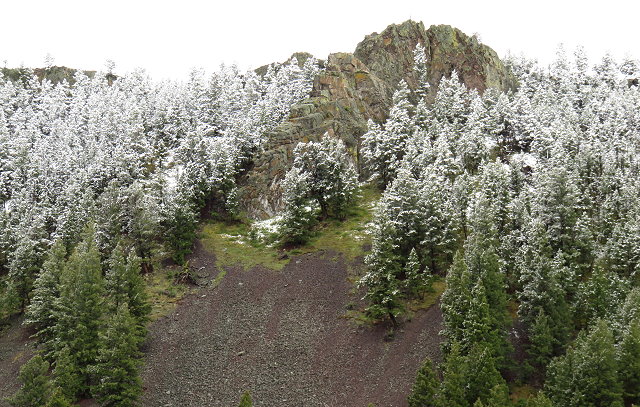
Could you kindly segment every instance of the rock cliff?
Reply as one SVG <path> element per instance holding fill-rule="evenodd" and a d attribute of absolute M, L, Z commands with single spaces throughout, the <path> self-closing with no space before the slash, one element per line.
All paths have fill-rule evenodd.
<path fill-rule="evenodd" d="M 428 58 L 431 87 L 434 94 L 441 77 L 450 75 L 454 69 L 458 72 L 462 81 L 470 88 L 474 88 L 481 92 L 490 87 L 505 90 L 515 87 L 515 78 L 505 67 L 493 50 L 457 29 L 444 25 L 432 26 L 427 30 L 421 22 L 407 21 L 399 25 L 391 25 L 382 32 L 369 35 L 357 46 L 354 53 L 338 53 L 329 55 L 324 65 L 324 69 L 316 78 L 309 98 L 292 107 L 289 119 L 269 135 L 263 152 L 256 157 L 254 167 L 244 176 L 240 195 L 243 208 L 250 217 L 263 218 L 272 216 L 280 210 L 282 205 L 279 183 L 291 164 L 292 152 L 298 142 L 320 139 L 324 133 L 339 137 L 345 142 L 357 162 L 360 138 L 366 131 L 367 119 L 383 122 L 389 111 L 392 93 L 402 78 L 414 89 L 417 81 L 413 71 L 413 52 L 417 43 L 424 45 Z"/>

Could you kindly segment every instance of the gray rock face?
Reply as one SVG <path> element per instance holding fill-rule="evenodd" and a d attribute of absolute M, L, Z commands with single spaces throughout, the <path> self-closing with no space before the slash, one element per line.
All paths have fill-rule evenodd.
<path fill-rule="evenodd" d="M 504 66 L 494 51 L 458 30 L 449 26 L 432 26 L 426 31 L 422 23 L 407 21 L 399 25 L 391 25 L 382 32 L 369 35 L 357 46 L 354 53 L 338 53 L 329 55 L 324 70 L 316 78 L 309 98 L 292 107 L 289 119 L 269 135 L 263 152 L 256 157 L 254 166 L 241 181 L 241 200 L 243 208 L 251 218 L 265 218 L 275 215 L 281 208 L 282 204 L 279 183 L 291 165 L 292 151 L 299 142 L 320 139 L 324 133 L 341 138 L 350 150 L 357 163 L 360 138 L 366 131 L 366 124 L 368 119 L 383 123 L 388 114 L 393 92 L 400 80 L 404 79 L 412 89 L 418 84 L 413 71 L 413 51 L 418 42 L 424 46 L 428 55 L 430 80 L 434 94 L 441 77 L 450 75 L 455 68 L 465 85 L 481 92 L 490 87 L 505 90 L 515 87 L 515 78 Z"/>

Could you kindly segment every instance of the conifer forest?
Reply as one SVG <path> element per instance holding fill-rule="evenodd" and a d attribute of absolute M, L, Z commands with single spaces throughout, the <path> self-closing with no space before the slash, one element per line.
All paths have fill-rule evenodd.
<path fill-rule="evenodd" d="M 584 49 L 561 49 L 548 67 L 522 56 L 499 59 L 500 81 L 492 80 L 483 61 L 495 54 L 490 48 L 452 28 L 429 28 L 410 22 L 385 30 L 393 48 L 360 45 L 354 54 L 333 54 L 325 61 L 299 52 L 286 61 L 247 71 L 225 64 L 210 74 L 196 69 L 182 81 L 152 79 L 143 69 L 121 74 L 111 65 L 98 72 L 72 71 L 63 78 L 50 75 L 60 67 L 0 69 L 0 371 L 0 406 L 193 406 L 630 407 L 640 403 L 640 60 L 588 60 Z M 469 47 L 454 64 L 435 64 L 443 38 L 445 32 Z M 210 320 L 192 313 L 216 306 Z M 187 318 L 195 319 L 193 331 L 177 329 Z M 324 377 L 303 385 L 297 374 Z M 416 25 L 421 34 L 413 37 L 401 33 Z M 353 355 L 352 363 L 329 355 Z M 268 341 L 283 336 L 287 346 Z M 207 368 L 217 374 L 187 373 Z M 281 369 L 283 353 L 292 364 Z"/>

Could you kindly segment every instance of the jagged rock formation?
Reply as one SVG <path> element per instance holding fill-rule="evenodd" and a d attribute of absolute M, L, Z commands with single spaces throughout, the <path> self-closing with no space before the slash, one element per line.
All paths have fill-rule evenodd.
<path fill-rule="evenodd" d="M 490 87 L 505 90 L 515 87 L 515 78 L 505 67 L 493 50 L 457 29 L 444 25 L 432 26 L 426 31 L 422 22 L 407 21 L 399 25 L 391 25 L 381 33 L 368 35 L 356 48 L 354 54 L 338 53 L 329 55 L 323 70 L 315 80 L 310 97 L 292 108 L 289 120 L 270 134 L 264 150 L 255 160 L 255 165 L 242 180 L 241 201 L 248 215 L 257 218 L 273 217 L 281 208 L 281 197 L 279 182 L 289 168 L 293 150 L 300 141 L 319 140 L 325 132 L 341 138 L 352 151 L 357 162 L 360 137 L 366 132 L 366 123 L 369 118 L 381 122 L 385 120 L 389 110 L 393 91 L 402 78 L 414 89 L 417 81 L 413 71 L 413 54 L 416 44 L 422 44 L 428 54 L 430 80 L 434 94 L 441 77 L 450 75 L 455 68 L 464 84 L 481 92 Z"/>

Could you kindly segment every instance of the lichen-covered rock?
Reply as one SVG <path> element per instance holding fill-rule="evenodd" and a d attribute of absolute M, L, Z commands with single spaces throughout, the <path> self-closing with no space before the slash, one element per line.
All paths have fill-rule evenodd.
<path fill-rule="evenodd" d="M 255 218 L 273 217 L 281 208 L 281 195 L 279 182 L 291 165 L 292 152 L 299 141 L 319 140 L 325 133 L 341 138 L 349 148 L 357 163 L 360 138 L 366 131 L 366 125 L 368 118 L 382 123 L 387 117 L 393 92 L 400 80 L 404 79 L 412 89 L 418 82 L 413 71 L 413 53 L 417 43 L 423 44 L 428 55 L 430 81 L 434 94 L 440 79 L 456 70 L 464 84 L 481 92 L 490 87 L 505 90 L 515 87 L 515 80 L 492 49 L 452 27 L 443 25 L 432 26 L 426 31 L 422 23 L 407 21 L 399 25 L 390 25 L 381 34 L 374 33 L 365 37 L 353 53 L 336 53 L 330 55 L 316 78 L 309 98 L 291 109 L 290 119 L 269 135 L 263 152 L 256 157 L 254 166 L 241 181 L 241 202 L 248 215 Z M 291 57 L 301 59 L 302 53 L 298 53 Z"/>

